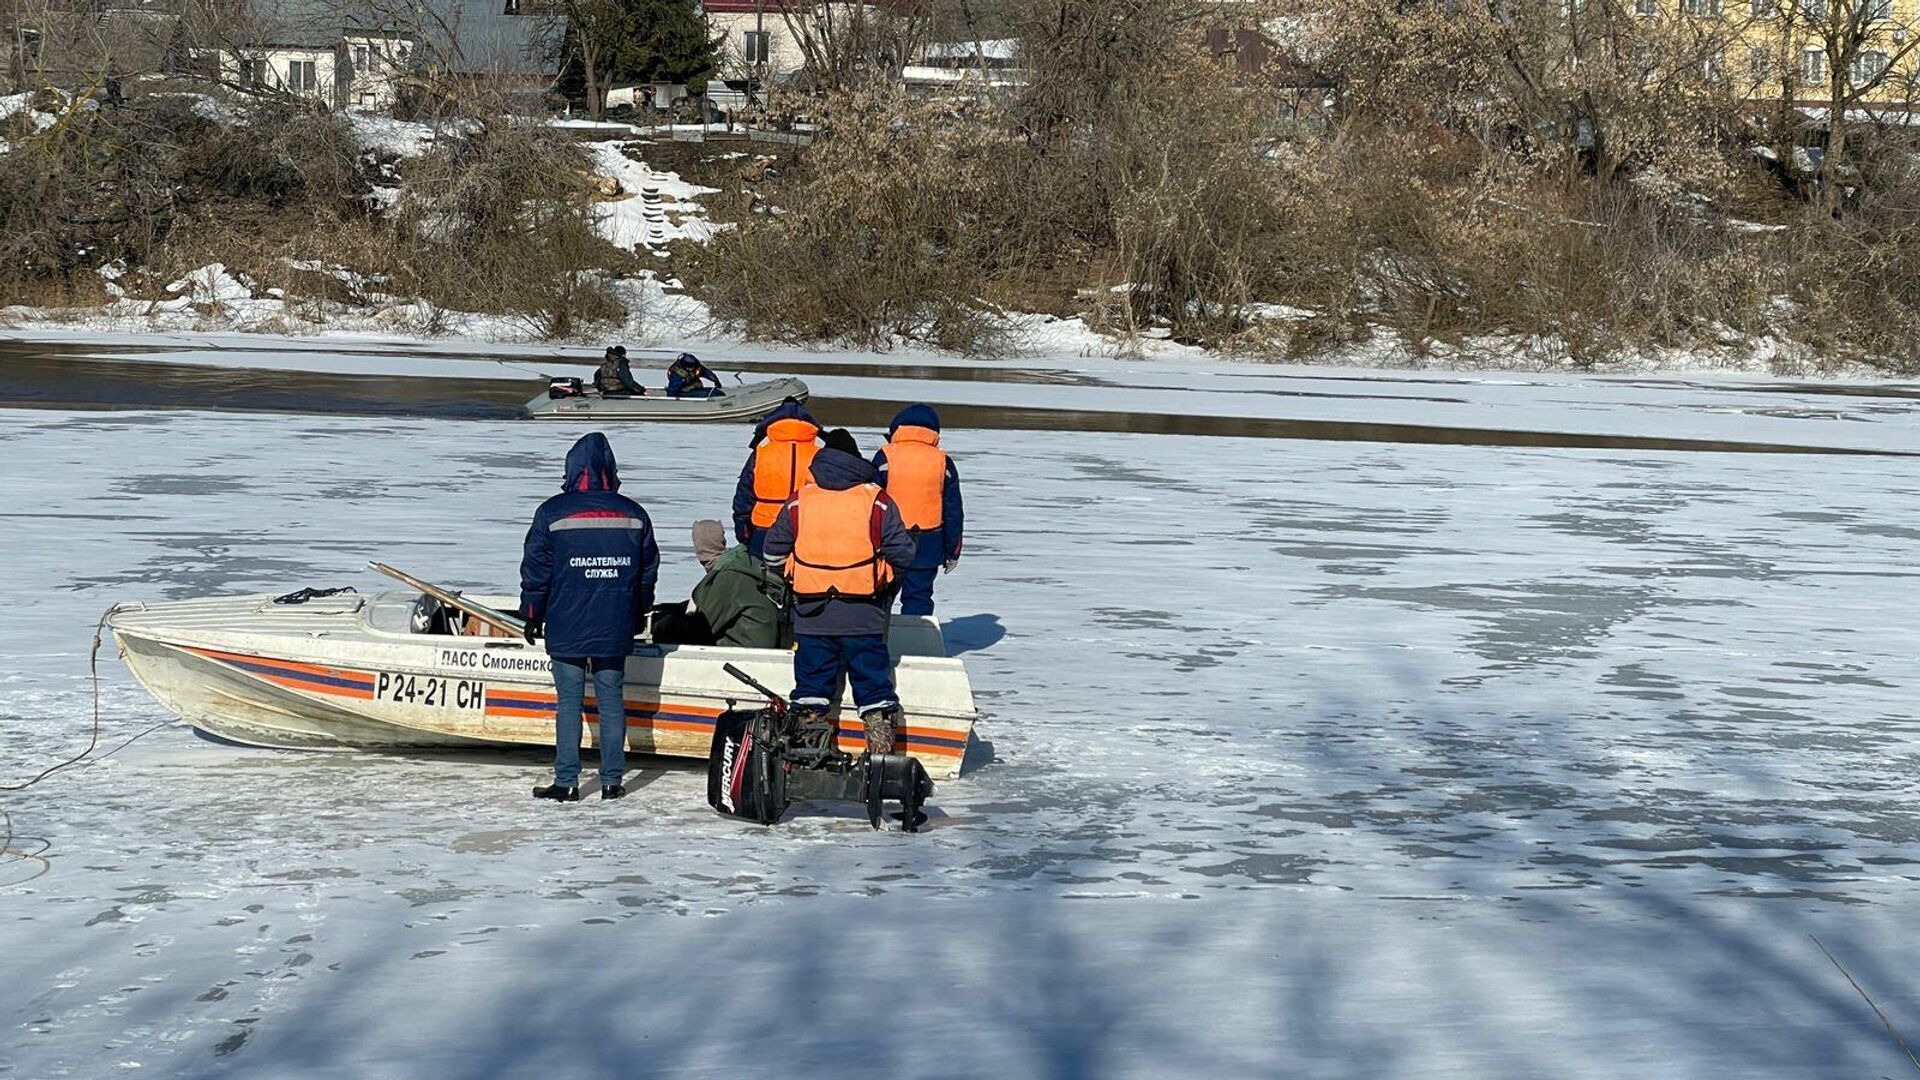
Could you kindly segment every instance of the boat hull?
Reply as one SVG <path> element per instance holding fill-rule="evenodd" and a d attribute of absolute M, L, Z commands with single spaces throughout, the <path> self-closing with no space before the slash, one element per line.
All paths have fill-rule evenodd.
<path fill-rule="evenodd" d="M 380 631 L 369 614 L 403 615 L 411 597 L 391 594 L 381 597 L 315 601 L 301 610 L 278 609 L 266 596 L 137 606 L 117 612 L 108 622 L 130 671 L 162 704 L 211 736 L 255 746 L 301 749 L 410 750 L 508 745 L 553 746 L 556 707 L 549 658 L 542 649 L 516 640 Z M 705 759 L 718 717 L 729 708 L 757 705 L 754 694 L 722 671 L 731 662 L 776 690 L 791 685 L 791 651 L 639 645 L 627 661 L 626 679 L 627 748 L 632 752 Z M 943 655 L 932 621 L 903 620 L 893 635 L 896 680 L 906 712 L 902 743 L 938 779 L 959 775 L 975 712 L 963 665 Z M 865 740 L 852 702 L 838 709 L 841 747 L 858 753 Z M 590 693 L 584 744 L 596 745 Z"/>
<path fill-rule="evenodd" d="M 543 393 L 524 406 L 529 418 L 545 420 L 718 422 L 758 420 L 790 397 L 804 402 L 810 393 L 804 381 L 790 377 L 731 387 L 724 396 L 711 398 L 670 398 L 658 393 L 626 398 L 603 398 L 595 394 L 577 397 L 551 398 Z"/>

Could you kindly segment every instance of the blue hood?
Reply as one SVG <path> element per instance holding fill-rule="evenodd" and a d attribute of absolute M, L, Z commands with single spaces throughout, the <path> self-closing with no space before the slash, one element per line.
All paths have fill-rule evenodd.
<path fill-rule="evenodd" d="M 874 481 L 877 472 L 870 463 L 854 455 L 835 449 L 827 448 L 819 451 L 813 459 L 810 470 L 815 482 L 823 488 L 830 490 L 844 490 Z"/>
<path fill-rule="evenodd" d="M 926 428 L 936 432 L 940 431 L 940 422 L 937 412 L 929 405 L 922 403 L 916 403 L 901 410 L 893 419 L 889 426 L 889 438 L 899 428 L 905 426 L 917 426 Z"/>
<path fill-rule="evenodd" d="M 580 438 L 569 451 L 566 460 L 566 471 L 562 491 L 617 491 L 620 485 L 614 454 L 607 439 L 602 433 L 594 432 Z"/>
<path fill-rule="evenodd" d="M 767 428 L 777 421 L 785 419 L 799 419 L 819 426 L 817 422 L 800 402 L 789 400 L 783 402 L 757 423 L 750 441 L 750 446 L 757 446 L 765 439 Z"/>

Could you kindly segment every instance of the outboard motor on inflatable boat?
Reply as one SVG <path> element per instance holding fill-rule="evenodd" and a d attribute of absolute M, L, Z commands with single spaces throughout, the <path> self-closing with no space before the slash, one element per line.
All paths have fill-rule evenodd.
<path fill-rule="evenodd" d="M 865 802 L 871 826 L 881 828 L 885 802 L 894 800 L 902 805 L 897 817 L 907 832 L 916 832 L 928 817 L 921 809 L 934 786 L 918 759 L 902 754 L 848 754 L 837 747 L 837 726 L 830 720 L 816 727 L 799 726 L 784 699 L 729 663 L 726 672 L 765 696 L 768 706 L 758 710 L 731 709 L 719 718 L 709 758 L 708 801 L 717 811 L 768 826 L 779 822 L 793 802 L 810 799 Z"/>

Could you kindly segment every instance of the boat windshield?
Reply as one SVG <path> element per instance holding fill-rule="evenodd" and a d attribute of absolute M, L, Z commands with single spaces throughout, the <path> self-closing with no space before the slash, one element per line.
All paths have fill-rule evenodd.
<path fill-rule="evenodd" d="M 518 635 L 492 625 L 452 606 L 420 594 L 392 593 L 384 595 L 366 609 L 366 623 L 372 629 L 389 633 L 482 638 L 511 639 Z M 518 614 L 510 610 L 504 614 Z"/>

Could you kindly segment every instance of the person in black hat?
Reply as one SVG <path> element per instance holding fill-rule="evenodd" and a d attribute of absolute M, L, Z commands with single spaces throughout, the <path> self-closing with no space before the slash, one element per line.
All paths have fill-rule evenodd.
<path fill-rule="evenodd" d="M 607 349 L 595 377 L 595 384 L 602 397 L 617 398 L 645 395 L 646 391 L 633 376 L 625 347 L 615 344 Z"/>
<path fill-rule="evenodd" d="M 801 726 L 825 724 L 841 698 L 842 679 L 849 681 L 871 753 L 895 752 L 902 713 L 896 694 L 886 633 L 894 583 L 911 565 L 917 548 L 892 501 L 875 481 L 875 470 L 861 455 L 853 437 L 842 428 L 829 432 L 809 467 L 811 479 L 780 512 L 765 538 L 764 557 L 769 567 L 785 575 L 792 588 L 795 642 L 793 706 Z"/>

